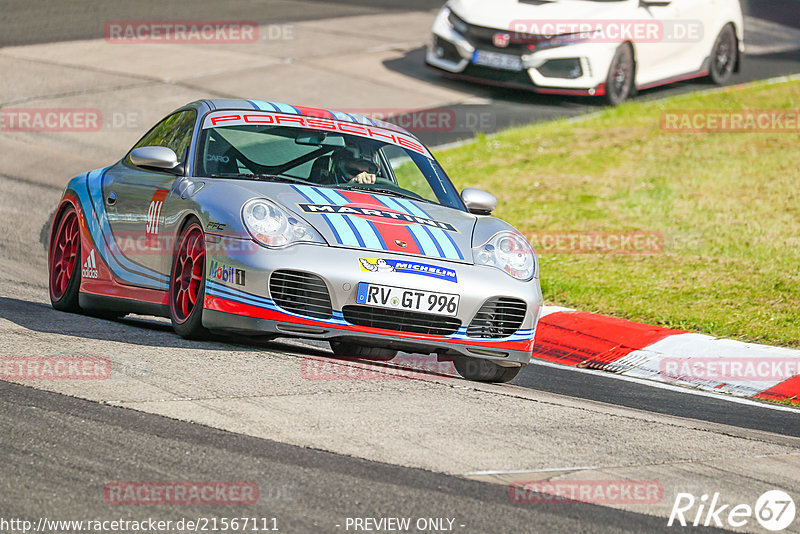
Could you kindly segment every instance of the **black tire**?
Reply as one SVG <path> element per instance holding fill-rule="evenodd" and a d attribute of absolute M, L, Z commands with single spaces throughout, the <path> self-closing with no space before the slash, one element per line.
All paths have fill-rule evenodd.
<path fill-rule="evenodd" d="M 389 361 L 396 357 L 398 351 L 389 349 L 374 347 L 362 346 L 355 343 L 349 342 L 336 341 L 332 340 L 329 345 L 335 356 L 346 359 L 360 359 L 382 361 Z"/>
<path fill-rule="evenodd" d="M 205 251 L 204 234 L 202 227 L 198 221 L 194 220 L 184 226 L 177 241 L 177 245 L 173 258 L 169 288 L 169 310 L 173 329 L 177 334 L 186 339 L 206 339 L 210 333 L 202 326 L 202 318 L 205 281 Z"/>
<path fill-rule="evenodd" d="M 457 371 L 463 378 L 471 381 L 497 383 L 506 383 L 514 379 L 521 370 L 522 366 L 504 367 L 499 365 L 491 361 L 477 358 L 460 357 L 456 357 L 453 362 Z"/>
<path fill-rule="evenodd" d="M 55 310 L 76 313 L 81 311 L 78 300 L 78 295 L 81 283 L 81 268 L 82 262 L 79 223 L 77 211 L 70 206 L 63 210 L 54 224 L 55 230 L 51 235 L 48 252 L 49 291 L 51 304 Z"/>
<path fill-rule="evenodd" d="M 606 91 L 604 97 L 604 101 L 611 106 L 616 106 L 624 102 L 633 94 L 635 87 L 635 62 L 633 50 L 630 44 L 625 43 L 618 48 L 610 66 L 606 82 Z"/>
<path fill-rule="evenodd" d="M 738 39 L 734 28 L 730 23 L 721 30 L 716 40 L 710 56 L 709 77 L 715 84 L 722 85 L 728 82 L 732 76 L 737 64 L 739 58 Z"/>

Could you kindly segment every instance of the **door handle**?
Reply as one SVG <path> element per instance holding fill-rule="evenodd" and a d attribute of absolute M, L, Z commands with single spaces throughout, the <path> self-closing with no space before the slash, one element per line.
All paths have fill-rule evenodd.
<path fill-rule="evenodd" d="M 116 203 L 117 199 L 117 196 L 115 192 L 111 192 L 107 197 L 106 201 L 108 205 L 112 206 Z"/>

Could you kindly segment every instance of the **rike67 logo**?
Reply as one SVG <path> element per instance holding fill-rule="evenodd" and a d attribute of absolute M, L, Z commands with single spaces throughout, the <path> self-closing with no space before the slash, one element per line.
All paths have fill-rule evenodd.
<path fill-rule="evenodd" d="M 753 518 L 765 529 L 775 532 L 784 530 L 792 524 L 795 518 L 796 510 L 794 501 L 788 494 L 780 490 L 770 490 L 761 495 L 756 501 L 754 506 L 747 504 L 735 504 L 725 503 L 718 492 L 711 496 L 704 494 L 698 499 L 690 493 L 678 493 L 668 520 L 668 526 L 679 525 L 683 527 L 690 526 L 717 527 L 721 528 L 726 526 L 740 528 L 747 526 L 752 529 L 750 523 Z"/>
<path fill-rule="evenodd" d="M 160 189 L 155 192 L 149 205 L 147 216 L 146 228 L 145 232 L 146 236 L 146 245 L 150 248 L 158 248 L 158 238 L 160 226 L 161 216 L 164 201 L 169 191 Z"/>

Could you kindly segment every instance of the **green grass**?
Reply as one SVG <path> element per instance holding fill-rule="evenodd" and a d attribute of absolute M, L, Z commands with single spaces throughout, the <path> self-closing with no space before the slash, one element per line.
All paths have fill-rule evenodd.
<path fill-rule="evenodd" d="M 545 302 L 680 329 L 755 342 L 800 347 L 800 135 L 781 133 L 692 134 L 663 132 L 660 127 L 661 113 L 670 109 L 800 109 L 800 81 L 768 85 L 763 83 L 713 93 L 686 95 L 659 102 L 630 103 L 575 123 L 565 120 L 519 128 L 436 154 L 458 187 L 479 187 L 496 193 L 501 204 L 495 213 L 529 235 L 549 231 L 633 231 L 660 232 L 664 237 L 663 252 L 652 255 L 577 254 L 541 254 L 541 280 Z"/>

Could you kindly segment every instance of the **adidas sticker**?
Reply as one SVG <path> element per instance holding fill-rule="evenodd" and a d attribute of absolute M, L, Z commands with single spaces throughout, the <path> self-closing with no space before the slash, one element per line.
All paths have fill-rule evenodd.
<path fill-rule="evenodd" d="M 83 266 L 82 271 L 82 278 L 97 279 L 99 275 L 96 265 L 95 255 L 95 251 L 96 250 L 92 249 L 89 254 L 86 261 Z"/>

